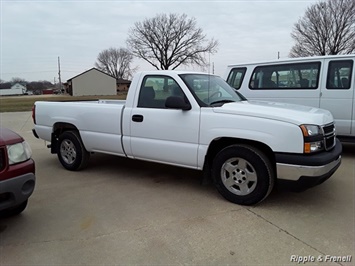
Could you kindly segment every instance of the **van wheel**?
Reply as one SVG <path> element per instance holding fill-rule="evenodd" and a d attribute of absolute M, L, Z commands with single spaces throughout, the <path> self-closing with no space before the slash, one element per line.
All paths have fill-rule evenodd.
<path fill-rule="evenodd" d="M 87 166 L 90 155 L 86 150 L 77 132 L 73 131 L 66 131 L 59 136 L 58 143 L 58 149 L 57 154 L 58 158 L 61 163 L 67 170 L 76 171 L 84 168 Z"/>
<path fill-rule="evenodd" d="M 0 212 L 0 216 L 1 218 L 5 218 L 20 214 L 22 212 L 26 209 L 28 201 L 27 199 L 26 201 L 25 201 L 19 205 L 11 208 L 9 209 L 4 210 Z"/>
<path fill-rule="evenodd" d="M 274 179 L 273 168 L 270 162 L 262 152 L 252 146 L 246 145 L 232 145 L 221 150 L 216 156 L 213 162 L 212 173 L 215 183 L 217 189 L 224 198 L 234 203 L 242 205 L 252 205 L 262 201 L 264 199 L 269 195 L 274 185 Z"/>

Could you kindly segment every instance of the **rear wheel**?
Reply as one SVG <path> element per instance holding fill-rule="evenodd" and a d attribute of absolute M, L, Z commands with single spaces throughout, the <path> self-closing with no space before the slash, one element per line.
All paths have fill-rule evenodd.
<path fill-rule="evenodd" d="M 86 150 L 77 132 L 73 131 L 66 131 L 59 136 L 57 156 L 62 165 L 67 169 L 73 171 L 79 170 L 84 168 L 87 166 L 90 155 Z"/>
<path fill-rule="evenodd" d="M 261 201 L 267 197 L 271 191 L 274 185 L 274 177 L 272 165 L 264 153 L 253 147 L 248 145 L 238 145 L 240 144 L 227 147 L 220 151 L 215 157 L 212 168 L 212 173 L 217 189 L 224 198 L 234 203 L 242 205 L 252 205 Z"/>

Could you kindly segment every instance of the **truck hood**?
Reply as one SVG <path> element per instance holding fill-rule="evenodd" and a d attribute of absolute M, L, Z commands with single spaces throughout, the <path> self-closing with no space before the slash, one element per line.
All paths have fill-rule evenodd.
<path fill-rule="evenodd" d="M 245 101 L 229 103 L 224 104 L 223 106 L 214 108 L 214 112 L 219 113 L 233 114 L 247 116 L 257 117 L 275 120 L 292 123 L 298 125 L 305 124 L 309 124 L 322 125 L 332 123 L 333 119 L 332 115 L 329 111 L 322 109 L 300 105 L 285 103 L 262 101 L 256 101 Z"/>

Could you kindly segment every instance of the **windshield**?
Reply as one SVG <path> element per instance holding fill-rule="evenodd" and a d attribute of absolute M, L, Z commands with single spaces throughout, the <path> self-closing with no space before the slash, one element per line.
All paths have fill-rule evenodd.
<path fill-rule="evenodd" d="M 242 95 L 238 93 L 228 84 L 221 78 L 217 76 L 204 74 L 181 74 L 180 76 L 195 97 L 201 106 L 220 106 L 225 103 L 232 102 L 236 102 L 246 100 Z"/>

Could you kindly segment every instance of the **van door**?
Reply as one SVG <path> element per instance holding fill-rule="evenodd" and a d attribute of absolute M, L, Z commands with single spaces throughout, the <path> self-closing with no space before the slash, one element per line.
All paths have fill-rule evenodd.
<path fill-rule="evenodd" d="M 354 80 L 354 59 L 325 59 L 325 68 L 322 74 L 323 78 L 321 80 L 321 87 L 320 108 L 328 110 L 332 113 L 336 124 L 337 134 L 341 136 L 350 136 L 352 125 L 354 118 Z"/>

